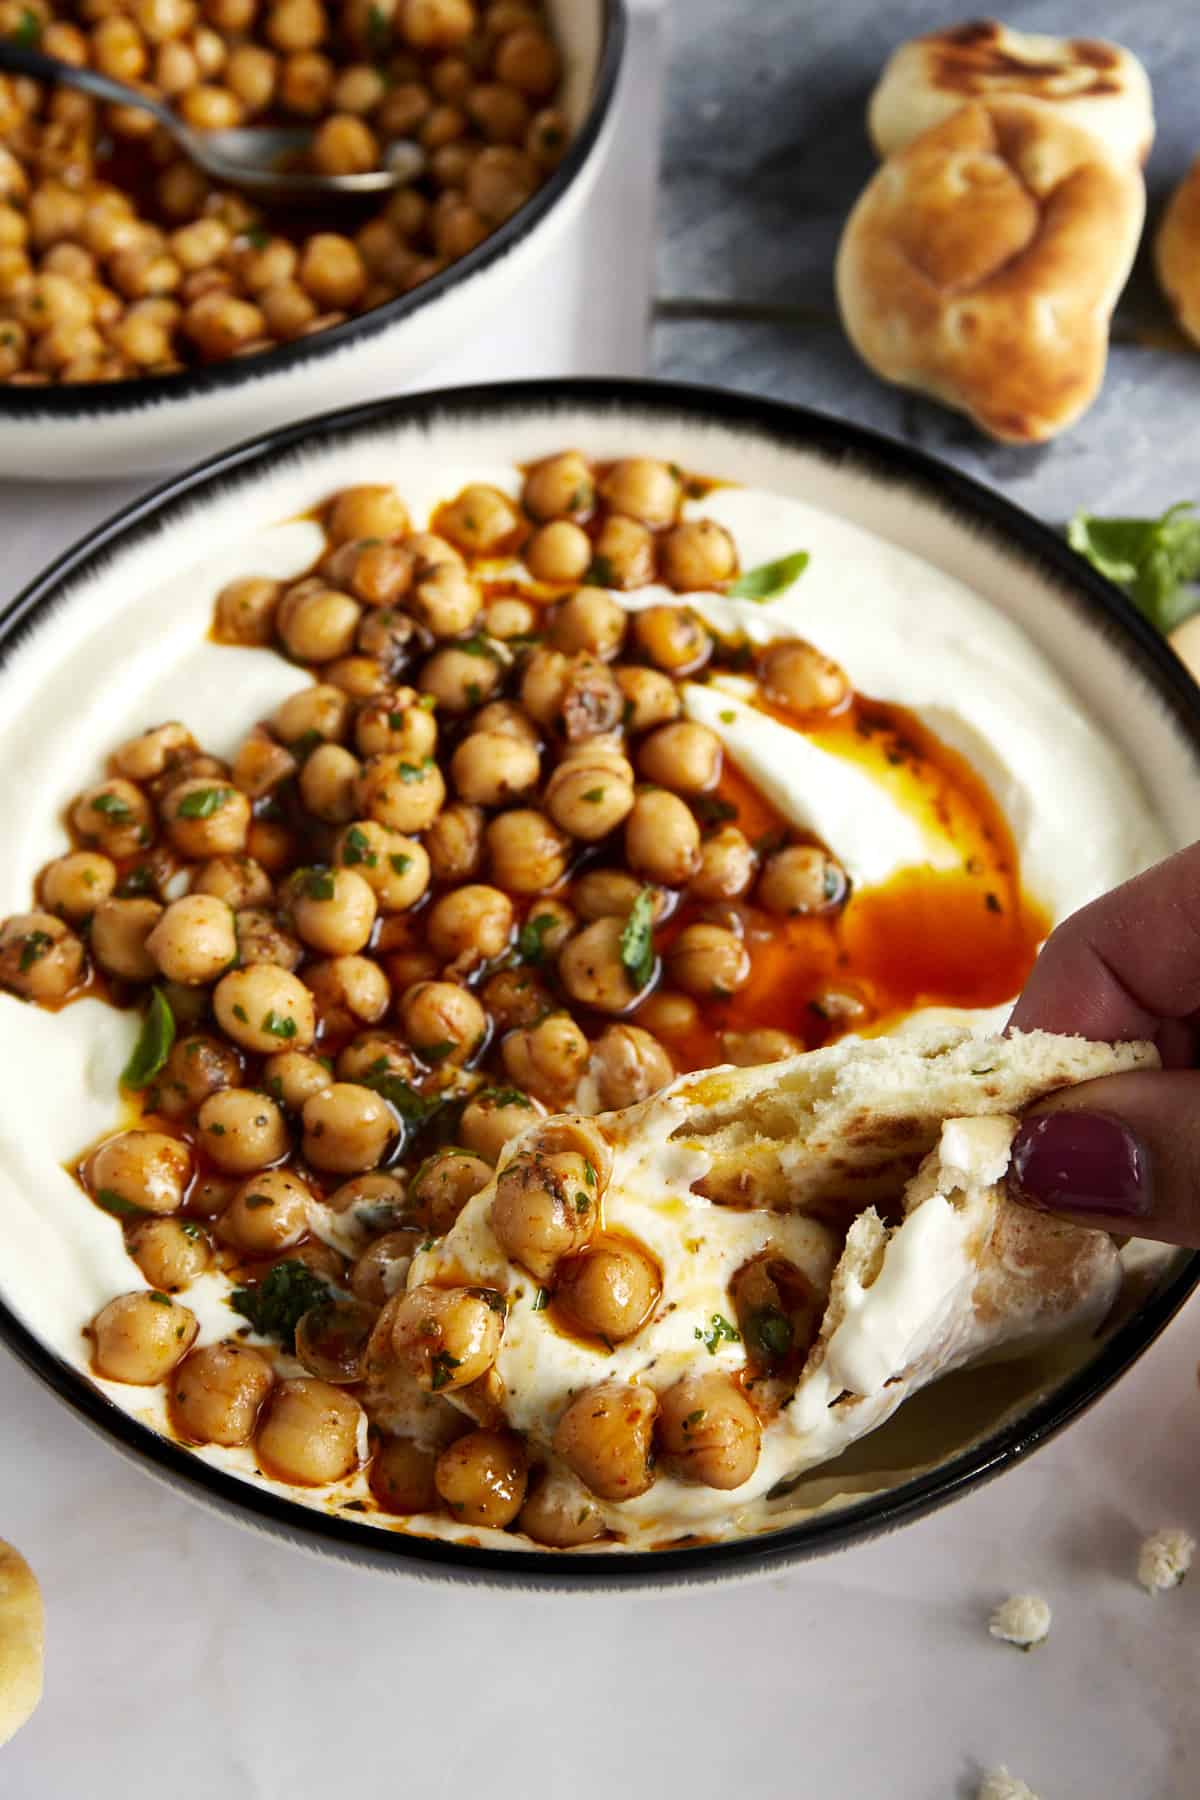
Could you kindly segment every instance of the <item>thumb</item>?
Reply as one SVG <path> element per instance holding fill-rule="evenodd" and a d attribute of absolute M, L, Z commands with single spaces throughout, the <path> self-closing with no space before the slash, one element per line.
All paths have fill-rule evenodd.
<path fill-rule="evenodd" d="M 1200 1248 L 1200 1071 L 1139 1071 L 1095 1080 L 1050 1096 L 1025 1116 L 1014 1140 L 1007 1181 L 1010 1198 L 1036 1209 L 1062 1215 L 1081 1224 Z"/>

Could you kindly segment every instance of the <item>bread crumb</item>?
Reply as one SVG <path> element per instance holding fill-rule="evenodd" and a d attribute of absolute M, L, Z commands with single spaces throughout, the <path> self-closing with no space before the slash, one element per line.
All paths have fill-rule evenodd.
<path fill-rule="evenodd" d="M 1052 1613 L 1048 1603 L 1042 1596 L 1026 1594 L 1012 1596 L 993 1610 L 989 1622 L 989 1631 L 992 1636 L 1027 1651 L 1045 1640 L 1050 1628 Z"/>
<path fill-rule="evenodd" d="M 986 1774 L 978 1791 L 977 1800 L 1039 1800 L 1032 1790 L 1024 1781 L 1010 1775 L 1006 1767 L 1002 1766 Z"/>
<path fill-rule="evenodd" d="M 1170 1590 L 1181 1585 L 1190 1567 L 1197 1543 L 1183 1528 L 1164 1527 L 1150 1534 L 1141 1544 L 1137 1561 L 1137 1580 L 1151 1594 Z"/>

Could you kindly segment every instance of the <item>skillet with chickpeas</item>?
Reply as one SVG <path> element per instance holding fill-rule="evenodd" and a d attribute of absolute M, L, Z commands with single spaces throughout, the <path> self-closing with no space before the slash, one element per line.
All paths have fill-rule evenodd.
<path fill-rule="evenodd" d="M 652 1382 L 613 1383 L 611 1358 L 676 1310 L 670 1257 L 605 1220 L 606 1113 L 644 1101 L 687 1070 L 768 1063 L 914 1009 L 903 959 L 864 951 L 849 923 L 889 919 L 887 896 L 858 894 L 832 848 L 795 829 L 729 756 L 719 732 L 689 715 L 690 696 L 731 689 L 798 733 L 853 733 L 921 782 L 962 781 L 1009 897 L 1020 890 L 1010 836 L 985 792 L 912 716 L 855 692 L 848 673 L 800 638 L 720 637 L 688 596 L 760 598 L 797 575 L 804 559 L 743 571 L 732 535 L 701 510 L 714 484 L 645 456 L 598 464 L 569 449 L 524 468 L 506 489 L 473 483 L 419 520 L 385 482 L 335 493 L 314 515 L 324 544 L 309 573 L 285 582 L 249 571 L 216 594 L 212 632 L 217 642 L 288 659 L 307 677 L 222 761 L 173 720 L 125 741 L 66 811 L 71 845 L 38 876 L 34 908 L 0 926 L 0 982 L 12 994 L 55 1010 L 85 996 L 141 1012 L 141 1032 L 122 1081 L 123 1128 L 82 1151 L 74 1168 L 84 1195 L 112 1218 L 132 1261 L 129 1283 L 86 1326 L 98 1381 L 161 1390 L 170 1432 L 184 1445 L 238 1449 L 264 1477 L 400 1531 L 499 1532 L 551 1548 L 622 1542 L 619 1505 L 643 1492 L 656 1462 L 713 1489 L 733 1488 L 758 1437 L 761 1396 L 704 1364 L 748 1314 L 778 1313 L 789 1334 L 783 1380 L 837 1248 L 828 1223 L 793 1222 L 780 1237 L 744 1193 L 721 1197 L 751 1220 L 744 1267 L 697 1345 L 691 1383 L 660 1404 Z M 436 1258 L 469 1203 L 494 1181 L 490 1226 L 524 1272 L 528 1300 L 593 1373 L 544 1441 L 512 1429 L 497 1395 L 495 1365 L 514 1295 Z M 1032 915 L 1022 936 L 1007 922 L 990 947 L 998 994 L 1018 986 L 1040 934 Z M 962 960 L 948 936 L 942 995 L 954 1004 Z M 708 1412 L 720 1423 L 704 1451 L 689 1435 Z"/>
<path fill-rule="evenodd" d="M 164 100 L 198 131 L 269 123 L 314 125 L 312 164 L 319 173 L 350 174 L 379 167 L 389 141 L 414 139 L 428 155 L 427 173 L 382 205 L 307 214 L 270 209 L 212 184 L 144 110 L 104 105 L 75 90 L 0 74 L 0 380 L 13 385 L 102 382 L 170 373 L 290 343 L 407 294 L 480 245 L 537 191 L 566 153 L 569 129 L 558 104 L 562 59 L 537 0 L 80 0 L 0 0 L 0 33 L 76 66 L 89 66 Z"/>

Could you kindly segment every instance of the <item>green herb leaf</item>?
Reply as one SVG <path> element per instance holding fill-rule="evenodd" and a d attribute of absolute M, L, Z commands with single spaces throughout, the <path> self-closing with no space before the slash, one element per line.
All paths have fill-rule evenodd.
<path fill-rule="evenodd" d="M 252 225 L 245 230 L 244 235 L 247 241 L 254 250 L 261 251 L 267 248 L 271 240 L 269 232 L 260 225 Z"/>
<path fill-rule="evenodd" d="M 440 1098 L 429 1098 L 422 1094 L 404 1078 L 384 1070 L 380 1071 L 369 1070 L 360 1079 L 360 1083 L 381 1095 L 393 1108 L 407 1131 L 414 1132 L 426 1124 L 444 1103 Z"/>
<path fill-rule="evenodd" d="M 402 781 L 406 783 L 412 783 L 424 780 L 428 771 L 433 765 L 433 757 L 426 757 L 419 765 L 403 761 L 397 763 L 397 771 Z"/>
<path fill-rule="evenodd" d="M 333 1297 L 331 1289 L 301 1261 L 287 1260 L 275 1264 L 259 1282 L 235 1289 L 230 1297 L 230 1305 L 245 1318 L 260 1335 L 277 1338 L 289 1352 L 295 1349 L 295 1328 L 301 1317 L 314 1306 L 328 1303 Z"/>
<path fill-rule="evenodd" d="M 90 803 L 91 809 L 117 823 L 128 821 L 132 815 L 130 805 L 118 795 L 107 793 L 101 793 L 92 799 Z"/>
<path fill-rule="evenodd" d="M 331 870 L 320 868 L 305 870 L 302 880 L 303 890 L 308 897 L 320 901 L 327 901 L 333 899 L 335 894 L 335 880 Z"/>
<path fill-rule="evenodd" d="M 20 940 L 22 946 L 19 961 L 19 972 L 25 973 L 51 949 L 54 941 L 47 932 L 36 929 L 29 932 Z"/>
<path fill-rule="evenodd" d="M 121 1076 L 122 1085 L 135 1091 L 145 1088 L 164 1066 L 175 1039 L 176 1029 L 173 1012 L 161 988 L 155 987 L 152 991 L 149 1004 L 137 1042 Z"/>
<path fill-rule="evenodd" d="M 549 1303 L 550 1296 L 548 1288 L 542 1287 L 537 1290 L 533 1300 L 531 1310 L 537 1312 L 545 1310 Z"/>
<path fill-rule="evenodd" d="M 245 1008 L 239 1003 L 235 1003 L 231 1009 L 234 1017 L 243 1023 L 248 1023 L 248 1015 Z"/>
<path fill-rule="evenodd" d="M 146 1210 L 134 1203 L 127 1200 L 112 1189 L 102 1188 L 94 1194 L 95 1202 L 106 1211 L 117 1217 L 139 1217 L 146 1216 Z"/>
<path fill-rule="evenodd" d="M 389 855 L 389 862 L 393 871 L 399 875 L 405 874 L 412 864 L 412 856 L 401 853 L 394 853 Z"/>
<path fill-rule="evenodd" d="M 734 1326 L 720 1313 L 713 1313 L 708 1329 L 697 1327 L 693 1336 L 704 1344 L 710 1355 L 714 1355 L 721 1341 L 733 1343 L 740 1341 L 740 1335 Z"/>
<path fill-rule="evenodd" d="M 371 849 L 370 840 L 362 829 L 356 825 L 352 825 L 346 830 L 343 841 L 342 862 L 346 866 L 364 865 L 368 867 L 376 867 L 378 859 L 376 852 Z"/>
<path fill-rule="evenodd" d="M 297 1023 L 291 1016 L 279 1014 L 270 1009 L 263 1017 L 261 1027 L 263 1031 L 283 1040 L 291 1040 L 297 1036 Z"/>
<path fill-rule="evenodd" d="M 653 928 L 656 895 L 654 888 L 644 887 L 635 900 L 620 938 L 620 954 L 622 963 L 636 989 L 645 987 L 652 975 L 654 965 Z"/>
<path fill-rule="evenodd" d="M 694 812 L 704 828 L 710 829 L 734 820 L 738 817 L 738 809 L 736 805 L 717 796 L 709 795 L 698 795 L 692 802 Z"/>
<path fill-rule="evenodd" d="M 727 596 L 761 603 L 778 596 L 792 586 L 805 570 L 810 560 L 808 551 L 797 551 L 779 559 L 759 565 L 745 572 L 730 583 L 725 590 Z"/>
<path fill-rule="evenodd" d="M 22 11 L 19 21 L 15 29 L 9 34 L 12 41 L 23 48 L 33 48 L 39 43 L 41 32 L 41 26 L 38 16 L 27 6 Z"/>
<path fill-rule="evenodd" d="M 257 1210 L 273 1206 L 274 1202 L 271 1196 L 259 1192 L 246 1197 L 243 1203 L 246 1209 Z"/>
<path fill-rule="evenodd" d="M 387 12 L 379 5 L 373 4 L 368 8 L 367 21 L 367 35 L 369 52 L 373 59 L 380 60 L 389 53 L 391 45 L 391 21 Z"/>
<path fill-rule="evenodd" d="M 495 641 L 482 634 L 476 634 L 467 639 L 455 642 L 453 648 L 475 657 L 484 657 L 497 662 L 504 660 Z"/>
<path fill-rule="evenodd" d="M 586 803 L 598 804 L 603 801 L 606 790 L 604 786 L 599 786 L 583 792 L 582 798 Z"/>
<path fill-rule="evenodd" d="M 611 588 L 617 585 L 614 569 L 610 558 L 602 554 L 594 556 L 583 576 L 583 584 Z"/>
<path fill-rule="evenodd" d="M 1121 587 L 1149 622 L 1165 634 L 1200 607 L 1200 593 L 1189 590 L 1200 578 L 1200 518 L 1194 517 L 1195 503 L 1183 501 L 1171 507 L 1158 519 L 1104 518 L 1080 512 L 1070 522 L 1067 532 L 1069 545 L 1103 575 Z"/>
<path fill-rule="evenodd" d="M 461 1359 L 456 1359 L 444 1350 L 438 1350 L 431 1357 L 431 1390 L 436 1391 L 450 1383 L 452 1371 L 461 1366 Z"/>
<path fill-rule="evenodd" d="M 147 1296 L 149 1300 L 157 1304 L 172 1308 L 175 1302 L 166 1294 L 158 1290 L 151 1290 Z"/>
<path fill-rule="evenodd" d="M 118 882 L 114 891 L 117 897 L 137 897 L 153 893 L 155 886 L 155 874 L 152 866 L 148 864 L 139 864 L 129 869 Z"/>
<path fill-rule="evenodd" d="M 528 1096 L 514 1087 L 506 1088 L 489 1088 L 479 1091 L 475 1096 L 476 1101 L 486 1101 L 497 1107 L 515 1106 L 527 1109 L 532 1108 L 532 1103 Z"/>
<path fill-rule="evenodd" d="M 556 915 L 550 913 L 532 914 L 523 924 L 517 939 L 517 951 L 522 960 L 531 964 L 540 964 L 546 957 L 545 936 L 558 922 Z"/>
<path fill-rule="evenodd" d="M 770 1362 L 786 1356 L 793 1347 L 793 1329 L 791 1321 L 779 1306 L 767 1305 L 752 1312 L 747 1322 L 747 1344 L 762 1362 Z"/>
<path fill-rule="evenodd" d="M 193 791 L 183 796 L 177 807 L 177 815 L 181 818 L 206 820 L 223 808 L 227 801 L 234 797 L 234 789 L 227 787 L 213 787 Z"/>

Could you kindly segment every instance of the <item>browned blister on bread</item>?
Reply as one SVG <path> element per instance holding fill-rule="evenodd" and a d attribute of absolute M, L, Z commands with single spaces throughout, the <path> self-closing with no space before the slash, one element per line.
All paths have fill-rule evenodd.
<path fill-rule="evenodd" d="M 971 417 L 983 431 L 1018 444 L 1045 441 L 1073 422 L 1095 398 L 1104 376 L 1110 316 L 1132 264 L 1144 215 L 1144 184 L 1135 166 L 1107 158 L 1092 136 L 1034 99 L 970 102 L 887 161 L 868 184 L 846 223 L 837 257 L 836 286 L 843 323 L 859 355 L 884 379 L 928 394 Z"/>

